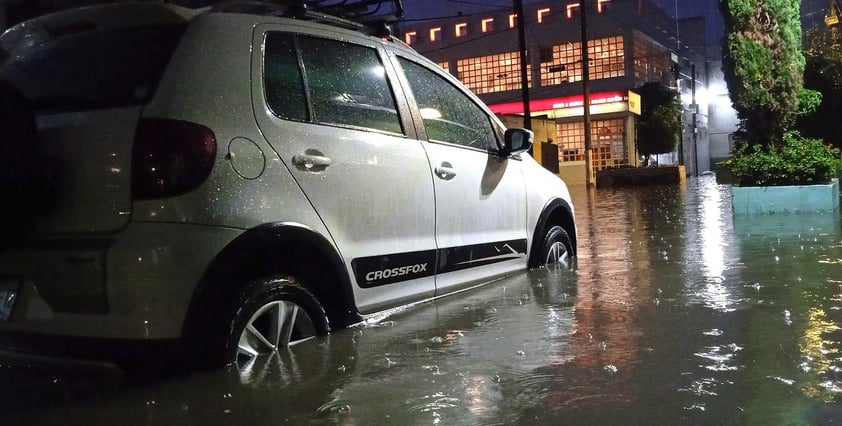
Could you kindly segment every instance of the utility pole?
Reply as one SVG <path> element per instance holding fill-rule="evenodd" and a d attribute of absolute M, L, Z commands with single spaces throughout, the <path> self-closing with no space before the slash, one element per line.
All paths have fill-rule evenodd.
<path fill-rule="evenodd" d="M 587 24 L 587 2 L 584 0 L 580 0 L 581 24 L 581 52 L 582 68 L 583 106 L 584 130 L 585 166 L 586 178 L 585 180 L 587 188 L 593 186 L 593 174 L 591 133 L 590 106 L 589 79 L 588 37 Z"/>
<path fill-rule="evenodd" d="M 840 42 L 840 30 L 839 17 L 840 11 L 836 0 L 830 0 L 830 2 L 825 20 L 826 25 L 830 28 L 831 36 L 832 43 L 836 44 Z"/>
<path fill-rule="evenodd" d="M 519 45 L 521 85 L 522 99 L 524 111 L 523 126 L 527 129 L 532 129 L 531 120 L 530 97 L 528 78 L 528 70 L 529 64 L 526 52 L 525 29 L 525 17 L 523 4 L 523 0 L 514 0 L 515 6 L 515 12 L 517 16 L 518 41 Z"/>
<path fill-rule="evenodd" d="M 697 126 L 698 110 L 699 110 L 696 97 L 696 80 L 697 76 L 696 71 L 696 66 L 695 62 L 691 62 L 691 96 L 692 102 L 691 109 L 692 117 L 692 138 L 693 146 L 694 168 L 693 170 L 694 176 L 699 177 L 698 154 L 698 135 L 697 137 L 698 130 Z"/>

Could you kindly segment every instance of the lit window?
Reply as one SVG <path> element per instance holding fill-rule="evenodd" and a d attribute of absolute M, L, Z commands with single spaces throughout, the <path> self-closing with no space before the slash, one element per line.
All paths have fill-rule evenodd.
<path fill-rule="evenodd" d="M 625 76 L 625 56 L 623 36 L 615 36 L 590 41 L 588 45 L 588 55 L 590 60 L 589 75 L 591 79 L 597 79 L 619 77 Z"/>
<path fill-rule="evenodd" d="M 486 18 L 481 21 L 481 25 L 482 31 L 483 33 L 488 32 L 493 30 L 493 26 L 494 18 Z"/>
<path fill-rule="evenodd" d="M 561 123 L 557 124 L 556 133 L 557 138 L 559 162 L 585 161 L 584 138 L 584 127 L 583 122 L 571 122 L 569 123 Z"/>
<path fill-rule="evenodd" d="M 516 90 L 521 89 L 520 72 L 520 56 L 518 52 L 508 52 L 500 54 L 457 60 L 458 78 L 475 93 L 480 94 Z M 527 69 L 527 85 L 531 80 L 531 69 Z"/>
<path fill-rule="evenodd" d="M 447 62 L 440 62 L 436 64 L 445 71 L 449 72 L 449 63 Z"/>
<path fill-rule="evenodd" d="M 647 38 L 641 34 L 636 32 L 634 36 L 633 45 L 634 77 L 638 80 L 645 82 L 653 81 L 657 81 L 667 85 L 672 84 L 672 74 L 670 71 L 670 54 L 668 50 L 662 46 L 652 42 Z"/>
<path fill-rule="evenodd" d="M 405 35 L 405 43 L 408 45 L 412 45 L 412 43 L 415 36 L 416 38 L 417 32 L 413 31 L 409 32 L 408 31 Z"/>
<path fill-rule="evenodd" d="M 591 121 L 592 149 L 592 167 L 596 170 L 624 165 L 626 161 L 625 122 L 621 119 L 597 120 Z M 559 162 L 584 161 L 585 157 L 584 144 L 584 126 L 582 121 L 577 122 L 559 123 L 555 129 L 559 147 Z"/>
<path fill-rule="evenodd" d="M 516 24 L 517 14 L 510 14 L 508 19 L 509 21 L 509 28 L 514 28 Z"/>
<path fill-rule="evenodd" d="M 461 37 L 467 34 L 467 23 L 459 23 L 455 25 L 455 33 L 456 37 Z"/>
<path fill-rule="evenodd" d="M 430 41 L 433 42 L 437 41 L 439 39 L 439 35 L 441 32 L 441 27 L 435 27 L 437 28 L 432 28 L 429 33 L 430 35 Z"/>
<path fill-rule="evenodd" d="M 568 19 L 574 18 L 573 17 L 573 9 L 576 8 L 580 7 L 580 3 L 571 3 L 573 4 L 568 4 L 566 7 L 566 14 Z"/>
<path fill-rule="evenodd" d="M 542 8 L 537 11 L 537 22 L 539 23 L 543 23 L 544 17 L 544 16 L 550 12 L 550 8 Z"/>
<path fill-rule="evenodd" d="M 579 42 L 557 45 L 541 49 L 540 58 L 541 86 L 549 86 L 582 80 L 581 44 Z M 599 79 L 625 76 L 625 57 L 623 36 L 616 36 L 592 40 L 588 42 L 589 74 L 590 79 Z"/>

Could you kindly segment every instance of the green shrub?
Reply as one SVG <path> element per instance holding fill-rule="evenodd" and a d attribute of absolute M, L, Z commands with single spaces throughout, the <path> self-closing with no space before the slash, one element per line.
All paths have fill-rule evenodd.
<path fill-rule="evenodd" d="M 726 163 L 739 186 L 771 186 L 820 184 L 827 183 L 837 176 L 840 166 L 840 150 L 826 145 L 820 140 L 801 137 L 798 132 L 787 132 L 784 136 L 783 145 L 778 148 L 743 144 Z"/>

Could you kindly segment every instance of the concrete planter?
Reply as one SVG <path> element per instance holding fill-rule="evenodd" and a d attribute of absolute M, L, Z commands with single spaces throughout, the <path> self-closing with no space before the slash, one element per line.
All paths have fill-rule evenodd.
<path fill-rule="evenodd" d="M 596 172 L 596 188 L 602 188 L 653 185 L 676 184 L 684 184 L 686 173 L 684 166 L 666 166 L 664 167 L 624 167 L 603 169 Z"/>
<path fill-rule="evenodd" d="M 734 214 L 758 214 L 812 212 L 826 212 L 835 211 L 839 208 L 840 200 L 838 179 L 834 179 L 830 184 L 818 185 L 792 186 L 744 187 L 732 186 L 732 207 Z"/>

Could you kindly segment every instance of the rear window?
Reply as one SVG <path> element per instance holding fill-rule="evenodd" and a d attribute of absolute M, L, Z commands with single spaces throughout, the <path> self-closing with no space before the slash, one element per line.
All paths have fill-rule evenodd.
<path fill-rule="evenodd" d="M 186 27 L 184 24 L 155 25 L 157 26 L 102 29 L 91 31 L 82 31 L 52 39 L 35 47 L 14 53 L 0 67 L 0 78 L 11 83 L 25 94 L 36 109 L 78 110 L 120 107 L 141 104 L 152 96 L 167 64 Z"/>
<path fill-rule="evenodd" d="M 278 32 L 269 32 L 265 38 L 264 80 L 267 103 L 278 118 L 382 131 L 397 134 L 403 133 L 395 99 L 392 93 L 385 69 L 375 48 L 322 38 Z"/>

